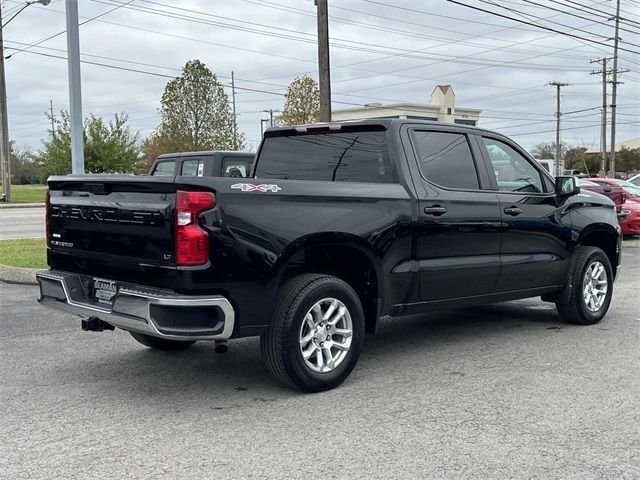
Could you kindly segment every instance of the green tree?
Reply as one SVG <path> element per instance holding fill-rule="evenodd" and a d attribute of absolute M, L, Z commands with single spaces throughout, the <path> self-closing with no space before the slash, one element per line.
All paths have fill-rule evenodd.
<path fill-rule="evenodd" d="M 569 148 L 565 156 L 565 168 L 573 170 L 575 169 L 588 174 L 591 176 L 596 176 L 600 168 L 601 162 L 600 156 L 590 155 L 586 155 L 585 153 L 588 149 L 582 146 Z"/>
<path fill-rule="evenodd" d="M 200 60 L 189 60 L 183 68 L 181 75 L 167 83 L 161 101 L 161 123 L 157 130 L 149 141 L 156 144 L 160 153 L 205 150 L 240 150 L 245 148 L 244 135 L 237 130 L 236 122 L 231 109 L 229 99 L 222 85 L 211 71 Z"/>
<path fill-rule="evenodd" d="M 12 182 L 15 184 L 36 184 L 44 182 L 43 176 L 44 176 L 40 167 L 33 157 L 31 150 L 27 147 L 20 147 L 16 146 L 15 141 L 10 141 L 10 157 Z"/>
<path fill-rule="evenodd" d="M 138 133 L 132 133 L 127 125 L 128 117 L 124 114 L 116 114 L 112 121 L 107 122 L 102 118 L 91 114 L 83 123 L 85 169 L 87 173 L 135 173 L 138 169 L 137 165 L 139 160 Z M 71 132 L 70 117 L 67 111 L 61 111 L 60 118 L 53 118 L 54 125 L 47 139 L 43 141 L 43 148 L 35 155 L 35 159 L 42 169 L 46 176 L 56 174 L 71 174 Z"/>
<path fill-rule="evenodd" d="M 311 123 L 319 121 L 320 99 L 319 88 L 317 82 L 306 74 L 305 76 L 296 78 L 288 87 L 285 95 L 286 101 L 279 122 L 284 125 L 291 125 Z"/>
<path fill-rule="evenodd" d="M 640 148 L 632 149 L 623 146 L 620 151 L 616 153 L 616 170 L 626 172 L 640 170 Z"/>
<path fill-rule="evenodd" d="M 531 152 L 534 158 L 539 159 L 555 159 L 556 151 L 556 142 L 543 142 L 536 145 Z M 560 153 L 561 159 L 564 159 L 567 153 L 569 148 L 567 144 L 561 141 L 560 146 Z"/>
<path fill-rule="evenodd" d="M 147 173 L 159 155 L 163 153 L 171 153 L 169 152 L 162 152 L 156 136 L 153 134 L 148 137 L 142 142 L 142 157 L 139 166 L 139 173 Z"/>

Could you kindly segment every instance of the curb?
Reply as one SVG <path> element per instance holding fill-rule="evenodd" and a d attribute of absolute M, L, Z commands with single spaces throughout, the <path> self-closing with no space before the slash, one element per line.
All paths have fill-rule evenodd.
<path fill-rule="evenodd" d="M 0 264 L 0 281 L 3 282 L 15 284 L 37 285 L 35 273 L 41 269 L 26 268 L 9 266 Z"/>
<path fill-rule="evenodd" d="M 44 208 L 45 207 L 45 203 L 20 203 L 16 204 L 6 203 L 0 203 L 0 209 L 9 208 L 35 208 L 40 207 Z"/>

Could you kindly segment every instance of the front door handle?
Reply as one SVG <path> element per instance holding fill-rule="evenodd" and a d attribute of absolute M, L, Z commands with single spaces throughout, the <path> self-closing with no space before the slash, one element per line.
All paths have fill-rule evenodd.
<path fill-rule="evenodd" d="M 440 216 L 446 213 L 446 208 L 439 205 L 432 205 L 434 206 L 426 207 L 424 209 L 424 213 L 428 215 L 439 216 Z"/>
<path fill-rule="evenodd" d="M 522 212 L 523 211 L 519 208 L 515 206 L 511 206 L 506 208 L 505 207 L 504 212 L 505 214 L 513 216 L 517 216 L 521 214 Z"/>

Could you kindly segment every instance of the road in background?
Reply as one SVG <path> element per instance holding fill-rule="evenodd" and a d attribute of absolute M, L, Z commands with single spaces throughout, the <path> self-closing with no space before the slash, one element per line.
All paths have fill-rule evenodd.
<path fill-rule="evenodd" d="M 45 207 L 6 207 L 0 209 L 0 240 L 27 238 L 44 238 L 45 234 Z"/>
<path fill-rule="evenodd" d="M 338 389 L 320 394 L 302 394 L 283 388 L 268 375 L 259 355 L 258 339 L 232 340 L 228 354 L 215 355 L 212 343 L 200 342 L 187 351 L 170 353 L 150 351 L 121 331 L 98 333 L 81 332 L 79 319 L 37 306 L 35 287 L 0 284 L 0 389 L 2 454 L 0 458 L 0 479 L 98 478 L 102 479 L 193 478 L 471 478 L 494 479 L 516 478 L 600 480 L 640 479 L 640 454 L 637 429 L 640 424 L 640 325 L 637 298 L 640 287 L 640 248 L 625 241 L 624 262 L 609 315 L 598 326 L 575 326 L 561 322 L 552 305 L 534 299 L 383 321 L 377 336 L 367 336 L 359 363 L 350 378 Z"/>

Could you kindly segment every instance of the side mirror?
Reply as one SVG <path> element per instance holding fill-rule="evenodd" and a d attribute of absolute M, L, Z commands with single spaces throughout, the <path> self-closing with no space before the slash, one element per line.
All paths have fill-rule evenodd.
<path fill-rule="evenodd" d="M 578 186 L 576 178 L 572 176 L 558 176 L 555 181 L 555 189 L 556 195 L 568 197 L 580 193 L 580 187 Z"/>

